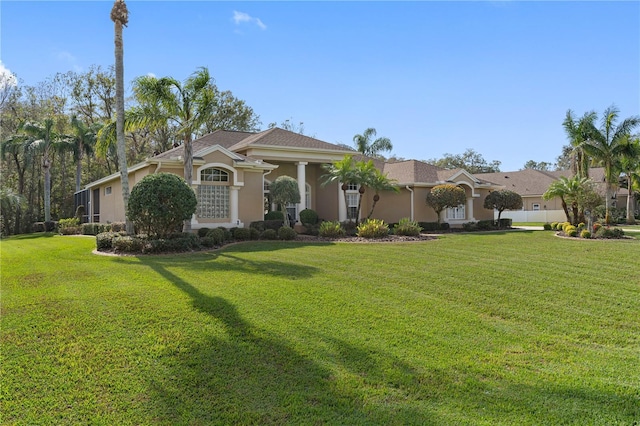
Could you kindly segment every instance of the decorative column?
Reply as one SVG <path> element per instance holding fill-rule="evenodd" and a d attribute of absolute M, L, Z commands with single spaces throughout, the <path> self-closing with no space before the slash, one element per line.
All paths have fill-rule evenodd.
<path fill-rule="evenodd" d="M 466 210 L 467 214 L 466 213 L 467 218 L 466 219 L 471 221 L 475 221 L 473 209 L 473 205 L 474 199 L 472 194 L 467 200 L 466 206 Z"/>
<path fill-rule="evenodd" d="M 230 213 L 230 223 L 234 226 L 239 224 L 239 219 L 238 214 L 239 210 L 238 201 L 238 192 L 241 187 L 237 186 L 231 186 L 229 195 Z"/>
<path fill-rule="evenodd" d="M 306 168 L 307 162 L 297 162 L 297 178 L 298 186 L 300 194 L 300 203 L 298 204 L 296 221 L 297 219 L 299 222 L 299 213 L 306 208 Z"/>
<path fill-rule="evenodd" d="M 343 222 L 347 220 L 347 207 L 345 201 L 344 192 L 342 189 L 342 183 L 338 181 L 338 187 L 337 185 L 338 193 L 338 221 Z"/>

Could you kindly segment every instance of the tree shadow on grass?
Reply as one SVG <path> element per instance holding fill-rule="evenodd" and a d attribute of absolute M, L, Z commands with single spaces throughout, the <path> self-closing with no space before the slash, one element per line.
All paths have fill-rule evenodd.
<path fill-rule="evenodd" d="M 414 422 L 394 422 L 398 410 L 384 405 L 366 406 L 362 395 L 353 389 L 343 389 L 334 372 L 291 348 L 285 340 L 247 322 L 239 313 L 235 306 L 223 298 L 205 294 L 158 262 L 148 262 L 148 266 L 173 285 L 190 297 L 193 308 L 207 315 L 203 329 L 222 326 L 224 333 L 213 334 L 203 331 L 201 338 L 193 339 L 163 354 L 159 360 L 156 371 L 161 370 L 162 374 L 154 374 L 149 384 L 156 422 L 170 424 L 380 424 L 382 418 L 387 420 L 386 424 L 410 424 Z M 338 346 L 339 362 L 346 362 L 353 357 L 363 363 L 362 367 L 378 377 L 377 366 L 364 351 L 333 338 L 331 345 Z M 415 419 L 415 425 L 432 423 L 422 414 L 404 412 L 403 419 Z M 347 364 L 349 370 L 356 368 Z"/>

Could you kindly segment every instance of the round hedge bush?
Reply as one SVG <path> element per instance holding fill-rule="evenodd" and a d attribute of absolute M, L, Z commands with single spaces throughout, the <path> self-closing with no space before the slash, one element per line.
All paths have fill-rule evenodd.
<path fill-rule="evenodd" d="M 146 176 L 133 187 L 130 195 L 127 214 L 140 232 L 145 233 L 149 236 L 163 238 L 181 229 L 183 221 L 191 218 L 196 210 L 197 200 L 194 192 L 187 184 L 185 180 L 174 174 L 166 173 L 159 173 Z"/>
<path fill-rule="evenodd" d="M 299 217 L 300 215 L 300 220 L 304 226 L 315 225 L 318 221 L 318 215 L 316 211 L 307 208 L 301 211 L 300 212 Z"/>

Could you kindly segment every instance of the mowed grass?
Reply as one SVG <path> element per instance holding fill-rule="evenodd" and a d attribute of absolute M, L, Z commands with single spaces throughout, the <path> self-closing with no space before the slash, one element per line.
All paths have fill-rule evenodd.
<path fill-rule="evenodd" d="M 94 238 L 26 236 L 1 241 L 1 422 L 5 424 L 222 424 L 454 425 L 572 424 L 631 425 L 640 421 L 640 241 L 584 241 L 555 238 L 549 231 L 460 234 L 420 243 L 334 244 L 255 242 L 231 246 L 218 252 L 152 257 L 106 257 L 91 254 Z"/>

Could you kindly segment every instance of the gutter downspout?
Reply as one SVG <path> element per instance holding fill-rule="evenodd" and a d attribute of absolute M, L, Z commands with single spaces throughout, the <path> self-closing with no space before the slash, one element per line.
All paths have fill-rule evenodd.
<path fill-rule="evenodd" d="M 405 187 L 410 193 L 410 220 L 413 221 L 414 221 L 414 190 L 409 187 L 411 186 L 407 185 Z"/>
<path fill-rule="evenodd" d="M 162 162 L 158 162 L 157 166 L 154 172 L 152 173 L 154 174 L 158 173 L 160 170 L 162 166 Z"/>
<path fill-rule="evenodd" d="M 264 196 L 264 189 L 265 177 L 270 174 L 273 170 L 273 169 L 265 173 L 263 173 L 263 198 Z M 274 207 L 272 205 L 268 207 L 270 208 L 270 209 Z"/>

